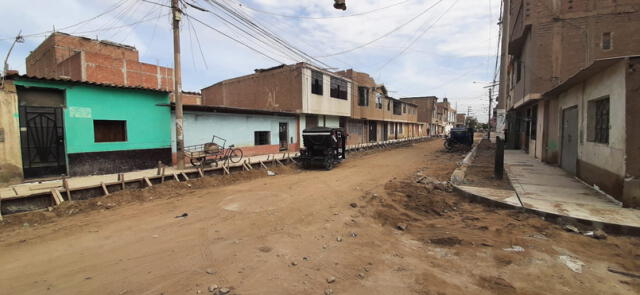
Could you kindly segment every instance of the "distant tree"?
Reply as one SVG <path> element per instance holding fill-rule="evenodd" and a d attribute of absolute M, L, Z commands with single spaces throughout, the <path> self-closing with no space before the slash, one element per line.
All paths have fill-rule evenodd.
<path fill-rule="evenodd" d="M 467 128 L 472 128 L 477 129 L 479 127 L 477 119 L 473 117 L 469 117 L 468 119 L 467 117 Z"/>

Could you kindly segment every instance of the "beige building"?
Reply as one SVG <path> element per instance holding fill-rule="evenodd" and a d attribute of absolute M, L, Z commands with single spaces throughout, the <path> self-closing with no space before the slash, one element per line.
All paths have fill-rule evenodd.
<path fill-rule="evenodd" d="M 640 73 L 640 57 L 623 57 L 597 60 L 587 67 L 545 94 L 545 109 L 540 108 L 537 113 L 546 115 L 537 117 L 534 141 L 536 155 L 547 162 L 554 163 L 591 185 L 595 185 L 608 194 L 621 201 L 626 206 L 640 207 L 640 121 L 633 117 L 640 112 Z"/>

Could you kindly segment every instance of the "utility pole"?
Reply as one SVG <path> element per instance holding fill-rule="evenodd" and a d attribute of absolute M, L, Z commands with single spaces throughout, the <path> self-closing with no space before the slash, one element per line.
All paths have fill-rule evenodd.
<path fill-rule="evenodd" d="M 487 139 L 489 139 L 490 141 L 491 128 L 490 124 L 492 111 L 491 113 L 492 103 L 493 87 L 489 87 L 489 99 L 488 116 L 488 120 L 487 124 L 488 128 L 487 135 Z"/>
<path fill-rule="evenodd" d="M 184 169 L 185 165 L 184 158 L 184 146 L 183 117 L 183 109 L 181 91 L 182 93 L 181 76 L 180 45 L 180 21 L 182 17 L 182 13 L 179 7 L 179 0 L 172 0 L 171 4 L 173 20 L 173 36 L 174 58 L 174 92 L 173 92 L 175 100 L 176 134 L 177 169 Z"/>

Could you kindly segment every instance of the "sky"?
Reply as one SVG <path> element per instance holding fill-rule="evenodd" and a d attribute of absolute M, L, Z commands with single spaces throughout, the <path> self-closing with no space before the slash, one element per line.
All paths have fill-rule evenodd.
<path fill-rule="evenodd" d="M 346 0 L 347 11 L 333 9 L 333 0 L 187 0 L 208 11 L 186 7 L 181 29 L 183 90 L 196 91 L 223 80 L 252 73 L 255 69 L 272 67 L 284 63 L 290 64 L 303 60 L 279 49 L 275 49 L 259 37 L 251 37 L 213 14 L 223 15 L 223 10 L 209 2 L 216 1 L 251 19 L 253 23 L 273 33 L 285 42 L 318 61 L 312 61 L 320 66 L 334 70 L 352 69 L 370 74 L 377 82 L 385 85 L 392 97 L 427 96 L 447 97 L 460 113 L 468 110 L 482 122 L 486 122 L 488 101 L 487 85 L 493 80 L 499 32 L 500 0 Z M 17 43 L 8 60 L 9 67 L 25 73 L 25 59 L 45 38 L 53 29 L 67 33 L 132 45 L 139 51 L 141 62 L 173 67 L 173 53 L 169 0 L 109 0 L 30 0 L 16 1 L 2 0 L 0 15 L 4 25 L 0 27 L 0 57 L 5 57 L 16 35 L 20 32 L 25 38 L 25 43 Z"/>

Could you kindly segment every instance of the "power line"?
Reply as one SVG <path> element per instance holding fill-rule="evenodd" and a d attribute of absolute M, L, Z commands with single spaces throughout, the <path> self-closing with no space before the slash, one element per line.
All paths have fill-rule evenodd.
<path fill-rule="evenodd" d="M 302 19 L 320 20 L 327 19 L 333 19 L 346 18 L 360 16 L 369 14 L 377 12 L 386 9 L 401 5 L 412 0 L 404 0 L 393 4 L 363 12 L 359 13 L 356 13 L 349 15 L 330 16 L 322 17 L 301 16 L 297 15 L 287 15 L 275 13 L 251 7 L 238 1 L 238 6 L 260 13 L 280 17 Z"/>
<path fill-rule="evenodd" d="M 122 0 L 111 7 L 105 11 L 97 15 L 74 24 L 63 27 L 55 30 L 66 30 L 89 22 L 99 18 L 119 8 L 127 2 L 132 0 Z M 23 38 L 37 37 L 48 34 L 54 32 L 54 30 L 48 30 L 41 32 L 22 35 Z M 8 38 L 4 38 L 0 39 L 1 40 L 12 40 L 16 37 L 12 37 Z"/>
<path fill-rule="evenodd" d="M 387 60 L 383 65 L 376 70 L 376 72 L 378 72 L 388 65 L 391 62 L 405 53 L 409 49 L 427 32 L 441 20 L 459 1 L 460 0 L 455 0 L 452 5 L 448 7 L 446 11 L 439 16 L 432 24 L 427 27 L 415 38 L 400 52 L 396 55 Z"/>
<path fill-rule="evenodd" d="M 267 55 L 264 53 L 256 49 L 237 39 L 225 33 L 206 23 L 186 13 L 182 13 L 186 16 L 190 18 L 204 26 L 210 29 L 215 31 L 220 34 L 240 44 L 261 55 L 280 64 L 286 64 L 286 62 L 283 62 L 272 57 Z"/>
<path fill-rule="evenodd" d="M 437 2 L 428 7 L 412 18 L 408 21 L 400 25 L 380 36 L 372 40 L 365 43 L 349 49 L 322 56 L 317 56 L 321 58 L 328 57 L 348 53 L 367 46 L 388 36 L 404 27 L 426 13 L 444 0 L 438 0 Z"/>

